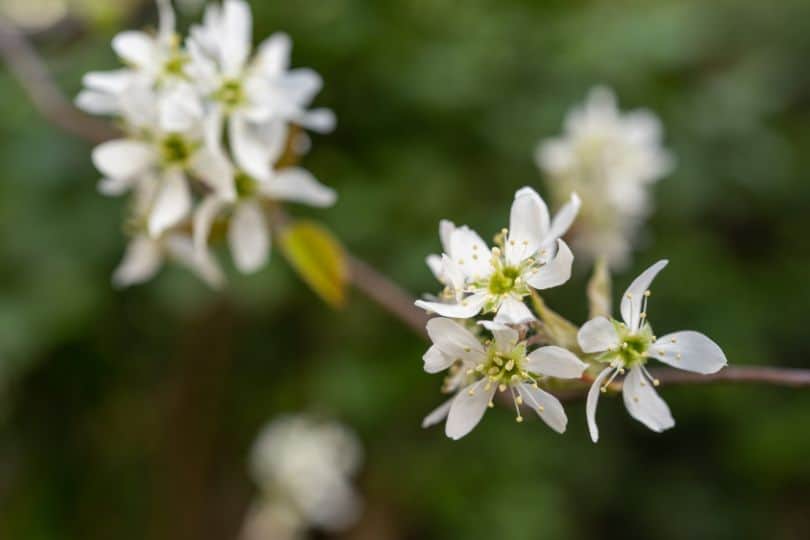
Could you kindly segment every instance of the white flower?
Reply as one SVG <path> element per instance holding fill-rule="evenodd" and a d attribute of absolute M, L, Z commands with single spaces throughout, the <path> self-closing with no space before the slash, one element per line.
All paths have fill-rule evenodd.
<path fill-rule="evenodd" d="M 519 408 L 523 403 L 534 409 L 543 421 L 559 433 L 565 432 L 568 417 L 558 399 L 538 387 L 538 382 L 547 377 L 568 379 L 579 378 L 587 366 L 568 350 L 555 346 L 541 347 L 527 354 L 527 342 L 520 342 L 518 332 L 510 327 L 490 321 L 479 322 L 495 336 L 491 343 L 484 343 L 458 322 L 445 318 L 434 318 L 427 323 L 427 330 L 433 344 L 423 357 L 426 371 L 432 373 L 450 369 L 448 391 L 458 390 L 455 396 L 428 415 L 423 422 L 423 428 L 447 419 L 445 430 L 448 437 L 458 439 L 469 433 L 480 421 L 488 407 L 493 407 L 492 400 L 497 390 L 504 392 L 508 389 L 515 403 L 518 423 L 523 420 Z"/>
<path fill-rule="evenodd" d="M 77 97 L 76 102 L 78 107 L 92 114 L 119 115 L 126 117 L 127 107 L 125 101 L 125 93 L 133 86 L 153 87 L 158 84 L 171 84 L 183 78 L 183 73 L 187 59 L 180 46 L 175 30 L 176 19 L 170 0 L 157 0 L 159 15 L 159 29 L 155 36 L 142 31 L 125 31 L 115 36 L 112 43 L 113 49 L 128 67 L 106 72 L 91 72 L 84 77 L 83 82 L 86 87 Z"/>
<path fill-rule="evenodd" d="M 270 254 L 271 238 L 262 202 L 275 200 L 296 202 L 318 207 L 330 206 L 336 201 L 336 195 L 333 190 L 321 184 L 311 173 L 299 167 L 288 167 L 272 171 L 271 176 L 263 179 L 253 178 L 247 172 L 237 171 L 235 178 L 237 199 L 229 200 L 215 193 L 205 198 L 198 207 L 194 216 L 194 229 L 195 245 L 200 252 L 205 252 L 210 231 L 216 217 L 226 211 L 232 212 L 228 232 L 229 246 L 237 268 L 244 273 L 254 272 L 265 264 Z M 287 136 L 287 131 L 281 122 L 270 125 L 273 129 L 268 131 L 268 154 L 273 163 L 280 158 Z"/>
<path fill-rule="evenodd" d="M 118 287 L 127 287 L 148 281 L 158 272 L 167 258 L 178 262 L 191 270 L 210 286 L 216 288 L 220 287 L 224 280 L 224 276 L 215 261 L 209 256 L 200 256 L 193 248 L 192 240 L 189 236 L 178 233 L 169 233 L 158 238 L 154 238 L 147 235 L 137 235 L 129 243 L 122 261 L 114 272 L 112 280 L 114 285 Z"/>
<path fill-rule="evenodd" d="M 205 182 L 207 186 L 225 200 L 233 200 L 236 195 L 231 167 L 227 157 L 210 146 L 212 125 L 207 124 L 201 108 L 194 106 L 194 94 L 186 85 L 177 85 L 159 100 L 157 94 L 148 91 L 147 96 L 132 99 L 144 100 L 151 96 L 154 101 L 149 115 L 148 128 L 123 138 L 103 143 L 95 148 L 92 155 L 94 164 L 104 176 L 99 186 L 100 191 L 107 195 L 122 195 L 143 182 L 154 184 L 155 189 L 147 211 L 147 226 L 149 234 L 156 237 L 179 223 L 189 215 L 192 205 L 192 196 L 187 180 L 187 172 Z M 171 114 L 160 114 L 160 104 L 185 101 L 186 107 L 174 106 Z M 178 127 L 185 127 L 182 131 L 171 130 Z"/>
<path fill-rule="evenodd" d="M 666 266 L 667 260 L 661 260 L 650 267 L 632 282 L 622 298 L 621 307 L 622 322 L 601 317 L 594 318 L 583 325 L 578 334 L 578 342 L 584 353 L 598 354 L 597 360 L 609 364 L 595 379 L 588 393 L 586 407 L 589 430 L 594 443 L 599 439 L 595 416 L 600 390 L 604 392 L 616 375 L 629 370 L 621 388 L 625 405 L 631 416 L 656 432 L 661 432 L 674 426 L 674 420 L 666 403 L 659 397 L 654 388 L 658 383 L 645 368 L 648 359 L 654 358 L 675 368 L 705 374 L 716 373 L 728 363 L 720 347 L 703 334 L 692 331 L 680 331 L 656 338 L 647 320 L 646 308 L 650 284 L 659 271 Z"/>
<path fill-rule="evenodd" d="M 590 91 L 584 105 L 574 109 L 566 116 L 564 136 L 543 141 L 539 146 L 536 155 L 537 164 L 550 178 L 549 185 L 556 200 L 562 200 L 572 191 L 578 192 L 584 201 L 581 219 L 574 240 L 576 249 L 591 257 L 606 257 L 614 266 L 625 263 L 638 227 L 649 211 L 650 204 L 649 185 L 667 174 L 672 168 L 672 156 L 661 147 L 662 131 L 660 120 L 648 110 L 638 110 L 623 114 L 619 111 L 614 93 L 606 87 L 596 87 Z"/>
<path fill-rule="evenodd" d="M 545 202 L 533 189 L 526 187 L 516 193 L 510 216 L 510 228 L 502 234 L 502 247 L 495 247 L 490 250 L 477 233 L 465 226 L 456 228 L 449 224 L 444 225 L 443 242 L 445 250 L 439 267 L 435 258 L 429 259 L 428 263 L 446 287 L 444 295 L 448 302 L 417 301 L 415 305 L 445 317 L 468 318 L 480 313 L 496 313 L 495 321 L 510 324 L 518 324 L 535 319 L 522 299 L 530 293 L 529 287 L 541 290 L 561 285 L 570 278 L 573 255 L 561 237 L 568 229 L 576 216 L 581 202 L 575 193 L 551 222 Z"/>
<path fill-rule="evenodd" d="M 362 459 L 362 449 L 355 435 L 342 425 L 331 423 L 322 423 L 301 415 L 281 418 L 269 424 L 260 434 L 253 448 L 251 456 L 251 472 L 257 483 L 271 502 L 292 505 L 305 521 L 314 526 L 334 531 L 339 531 L 352 524 L 360 514 L 361 501 L 350 482 L 350 478 L 359 469 Z"/>
<path fill-rule="evenodd" d="M 237 165 L 251 176 L 260 180 L 268 180 L 272 174 L 270 167 L 271 162 L 264 134 L 268 122 L 290 122 L 319 131 L 331 131 L 335 122 L 333 113 L 324 109 L 306 110 L 322 84 L 319 74 L 309 69 L 289 70 L 290 40 L 288 36 L 280 33 L 272 35 L 259 46 L 256 55 L 250 60 L 252 33 L 252 18 L 249 5 L 243 0 L 225 0 L 221 6 L 211 5 L 206 9 L 203 24 L 193 27 L 187 47 L 191 60 L 188 71 L 198 88 L 214 102 L 211 114 L 221 119 L 227 115 L 230 143 Z"/>

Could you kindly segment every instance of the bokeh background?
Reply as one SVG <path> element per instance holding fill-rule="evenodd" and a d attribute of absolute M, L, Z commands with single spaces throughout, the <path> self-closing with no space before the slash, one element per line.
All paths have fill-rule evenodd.
<path fill-rule="evenodd" d="M 563 438 L 535 421 L 518 426 L 509 410 L 493 410 L 468 438 L 451 443 L 438 428 L 422 431 L 420 421 L 439 401 L 440 378 L 421 372 L 424 341 L 357 293 L 342 312 L 331 311 L 299 280 L 280 256 L 254 277 L 235 275 L 225 293 L 213 293 L 182 269 L 170 268 L 148 285 L 116 292 L 108 279 L 125 246 L 119 225 L 124 202 L 99 196 L 88 144 L 59 132 L 41 119 L 4 67 L 0 72 L 0 539 L 234 539 L 255 489 L 247 472 L 247 453 L 262 424 L 282 412 L 309 410 L 351 425 L 366 446 L 366 464 L 356 483 L 367 501 L 363 520 L 342 539 L 547 539 L 623 538 L 802 539 L 810 537 L 810 392 L 759 386 L 694 386 L 662 389 L 678 421 L 675 429 L 657 436 L 629 418 L 619 400 L 606 400 L 600 407 L 601 442 L 589 442 L 582 402 L 569 404 L 569 431 Z M 624 108 L 649 107 L 661 115 L 678 167 L 655 187 L 656 209 L 631 267 L 615 276 L 618 292 L 649 262 L 668 256 L 671 266 L 657 279 L 652 311 L 657 330 L 700 329 L 720 343 L 732 363 L 810 367 L 810 279 L 810 3 L 804 0 L 756 1 L 301 0 L 255 2 L 255 36 L 283 29 L 294 38 L 293 64 L 318 69 L 327 83 L 316 104 L 336 110 L 340 127 L 330 136 L 317 136 L 304 164 L 341 194 L 338 206 L 323 212 L 291 207 L 295 216 L 313 215 L 332 229 L 346 245 L 416 294 L 436 288 L 422 257 L 438 249 L 437 222 L 445 216 L 489 234 L 504 225 L 513 191 L 526 184 L 545 190 L 531 156 L 539 139 L 558 134 L 566 111 L 599 82 L 614 87 Z M 108 44 L 117 30 L 155 24 L 150 1 L 2 0 L 0 10 L 25 24 L 63 89 L 74 96 L 84 72 L 118 65 Z M 554 307 L 579 323 L 587 317 L 584 290 L 588 269 L 579 266 L 571 283 L 546 297 Z M 195 1 L 185 1 L 184 26 L 198 17 Z"/>

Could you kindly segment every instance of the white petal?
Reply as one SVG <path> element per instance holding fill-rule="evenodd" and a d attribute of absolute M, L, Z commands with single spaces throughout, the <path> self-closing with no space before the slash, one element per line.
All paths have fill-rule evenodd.
<path fill-rule="evenodd" d="M 415 305 L 427 311 L 432 312 L 445 317 L 460 319 L 470 318 L 479 313 L 486 301 L 487 296 L 483 293 L 475 294 L 463 299 L 461 303 L 449 303 L 431 302 L 420 300 L 415 301 Z"/>
<path fill-rule="evenodd" d="M 276 32 L 259 45 L 253 67 L 264 76 L 275 76 L 283 73 L 289 68 L 290 54 L 292 45 L 290 37 L 286 34 L 282 32 Z"/>
<path fill-rule="evenodd" d="M 153 148 L 148 144 L 138 141 L 126 139 L 119 139 L 103 143 L 95 147 L 92 153 L 92 160 L 97 169 L 107 177 L 125 179 L 140 175 L 155 164 L 155 154 Z"/>
<path fill-rule="evenodd" d="M 223 33 L 220 44 L 221 50 L 221 56 L 220 61 L 226 76 L 231 77 L 238 76 L 246 63 L 250 52 L 252 37 L 252 17 L 249 5 L 243 0 L 226 0 L 223 5 L 222 16 Z"/>
<path fill-rule="evenodd" d="M 642 310 L 642 306 L 644 294 L 649 288 L 651 283 L 657 274 L 668 264 L 668 260 L 660 260 L 647 269 L 634 280 L 628 288 L 621 300 L 621 314 L 624 321 L 632 332 L 638 330 L 641 319 L 640 314 Z"/>
<path fill-rule="evenodd" d="M 704 334 L 693 331 L 681 331 L 665 335 L 660 338 L 651 346 L 649 356 L 673 367 L 703 374 L 715 373 L 727 365 L 727 359 L 719 346 Z"/>
<path fill-rule="evenodd" d="M 527 283 L 532 287 L 540 290 L 555 287 L 566 283 L 570 278 L 574 256 L 567 244 L 561 238 L 557 243 L 556 255 L 550 260 L 540 267 L 526 279 Z"/>
<path fill-rule="evenodd" d="M 448 414 L 453 401 L 452 397 L 440 405 L 425 417 L 422 423 L 422 428 L 428 428 L 444 420 Z"/>
<path fill-rule="evenodd" d="M 133 239 L 128 245 L 123 259 L 114 272 L 112 280 L 115 287 L 124 287 L 145 282 L 152 278 L 162 265 L 163 257 L 159 242 L 144 236 L 140 236 Z"/>
<path fill-rule="evenodd" d="M 75 102 L 76 107 L 87 113 L 97 115 L 113 115 L 119 113 L 120 106 L 120 102 L 117 96 L 91 90 L 83 90 L 77 96 Z"/>
<path fill-rule="evenodd" d="M 139 179 L 136 175 L 132 177 L 122 178 L 109 178 L 109 177 L 101 179 L 97 187 L 100 193 L 106 196 L 120 196 L 127 192 L 136 184 Z"/>
<path fill-rule="evenodd" d="M 441 274 L 443 278 L 443 283 L 452 289 L 456 296 L 457 301 L 460 301 L 461 299 L 466 278 L 460 267 L 446 254 L 441 255 Z"/>
<path fill-rule="evenodd" d="M 261 190 L 263 194 L 273 199 L 291 201 L 306 204 L 317 207 L 327 207 L 333 205 L 337 198 L 335 191 L 319 182 L 309 171 L 299 167 L 290 167 L 281 170 L 270 180 L 262 184 Z"/>
<path fill-rule="evenodd" d="M 170 234 L 165 241 L 166 248 L 171 257 L 187 267 L 212 288 L 220 288 L 223 284 L 225 280 L 223 273 L 216 261 L 208 251 L 202 253 L 195 251 L 192 241 L 188 236 L 180 234 Z"/>
<path fill-rule="evenodd" d="M 483 379 L 460 390 L 452 402 L 449 412 L 445 429 L 446 434 L 450 439 L 458 440 L 470 432 L 481 420 L 497 388 L 497 384 L 490 384 L 490 391 L 485 390 L 488 379 Z"/>
<path fill-rule="evenodd" d="M 132 84 L 135 71 L 126 68 L 117 70 L 98 72 L 90 72 L 84 75 L 82 82 L 85 87 L 92 90 L 107 94 L 121 94 Z"/>
<path fill-rule="evenodd" d="M 505 249 L 506 260 L 511 264 L 517 264 L 534 254 L 546 237 L 549 225 L 549 216 L 547 206 L 540 196 L 531 188 L 526 187 L 517 192 L 511 208 L 509 234 Z"/>
<path fill-rule="evenodd" d="M 176 18 L 170 0 L 157 0 L 159 15 L 159 35 L 162 43 L 167 45 L 171 43 L 174 38 L 176 23 Z"/>
<path fill-rule="evenodd" d="M 226 201 L 234 201 L 237 196 L 235 184 L 233 167 L 228 159 L 223 153 L 204 147 L 194 153 L 190 164 L 190 168 L 194 175 L 204 182 L 208 187 L 212 189 L 217 196 Z"/>
<path fill-rule="evenodd" d="M 535 320 L 535 317 L 522 300 L 508 296 L 502 299 L 500 306 L 494 319 L 495 322 L 509 324 L 520 324 Z"/>
<path fill-rule="evenodd" d="M 499 352 L 511 352 L 517 344 L 519 339 L 519 334 L 515 329 L 500 323 L 493 321 L 480 321 L 477 323 L 489 330 L 493 335 L 495 339 L 495 344 Z"/>
<path fill-rule="evenodd" d="M 442 271 L 443 267 L 442 262 L 442 257 L 435 254 L 431 254 L 426 257 L 425 261 L 431 272 L 436 278 L 439 282 L 444 283 L 445 281 Z"/>
<path fill-rule="evenodd" d="M 463 273 L 467 276 L 475 279 L 487 277 L 492 273 L 492 267 L 490 261 L 491 255 L 485 243 L 476 232 L 465 226 L 454 229 L 450 237 L 450 248 L 448 254 Z"/>
<path fill-rule="evenodd" d="M 113 48 L 117 55 L 126 63 L 142 68 L 155 67 L 157 62 L 158 54 L 157 44 L 153 38 L 144 32 L 136 31 L 126 31 L 115 36 L 112 43 Z"/>
<path fill-rule="evenodd" d="M 228 124 L 230 143 L 237 165 L 249 175 L 259 180 L 265 181 L 271 179 L 271 149 L 267 144 L 259 127 L 248 122 L 244 116 L 239 114 L 232 115 Z"/>
<path fill-rule="evenodd" d="M 290 100 L 295 104 L 302 106 L 308 104 L 321 89 L 323 85 L 323 81 L 320 75 L 312 69 L 306 68 L 299 68 L 287 72 L 284 77 L 279 78 L 276 82 L 278 89 Z"/>
<path fill-rule="evenodd" d="M 442 219 L 439 224 L 439 234 L 440 240 L 444 253 L 450 253 L 451 249 L 451 237 L 453 232 L 456 228 L 454 222 L 444 219 Z"/>
<path fill-rule="evenodd" d="M 199 254 L 208 250 L 208 240 L 213 223 L 217 216 L 227 203 L 216 195 L 209 195 L 202 200 L 195 210 L 193 218 L 193 236 L 194 248 Z"/>
<path fill-rule="evenodd" d="M 228 232 L 229 245 L 237 268 L 244 273 L 253 273 L 264 265 L 268 257 L 270 249 L 270 236 L 261 206 L 256 202 L 243 202 L 237 206 L 230 224 Z"/>
<path fill-rule="evenodd" d="M 431 340 L 438 349 L 452 361 L 456 359 L 461 359 L 467 362 L 478 362 L 482 360 L 485 354 L 484 348 L 478 339 L 462 325 L 448 318 L 438 317 L 429 320 L 426 326 L 427 332 Z"/>
<path fill-rule="evenodd" d="M 303 128 L 319 133 L 328 133 L 334 130 L 337 123 L 336 116 L 332 110 L 325 108 L 312 109 L 314 110 L 303 111 L 297 114 L 292 120 Z"/>
<path fill-rule="evenodd" d="M 564 433 L 567 426 L 567 416 L 562 405 L 557 398 L 547 392 L 527 384 L 519 384 L 516 388 L 523 399 L 525 404 L 535 410 L 535 411 L 546 424 L 558 433 Z"/>
<path fill-rule="evenodd" d="M 588 353 L 594 353 L 606 351 L 611 348 L 619 345 L 619 337 L 612 322 L 604 317 L 597 317 L 586 322 L 580 329 L 577 336 L 579 345 L 583 352 Z"/>
<path fill-rule="evenodd" d="M 557 213 L 552 221 L 548 236 L 544 239 L 544 243 L 549 243 L 561 237 L 567 232 L 577 215 L 581 205 L 581 201 L 579 197 L 576 193 L 572 193 L 570 201 L 563 206 Z"/>
<path fill-rule="evenodd" d="M 646 380 L 640 367 L 633 367 L 625 378 L 622 391 L 625 405 L 631 416 L 645 425 L 653 431 L 660 432 L 673 427 L 675 422 L 666 403 L 658 395 L 650 381 Z"/>
<path fill-rule="evenodd" d="M 191 195 L 187 181 L 182 172 L 178 170 L 169 170 L 164 173 L 161 179 L 161 185 L 156 196 L 149 218 L 149 232 L 154 237 L 159 236 L 162 232 L 178 223 L 187 216 L 191 208 Z"/>
<path fill-rule="evenodd" d="M 171 85 L 171 87 L 160 93 L 158 104 L 160 127 L 164 132 L 186 132 L 191 130 L 200 123 L 204 115 L 203 106 L 199 96 L 192 85 L 185 83 Z"/>
<path fill-rule="evenodd" d="M 445 355 L 436 345 L 432 345 L 423 355 L 424 370 L 428 373 L 437 373 L 445 370 L 451 366 L 455 361 L 455 357 Z"/>
<path fill-rule="evenodd" d="M 598 427 L 596 423 L 596 410 L 601 390 L 603 384 L 614 368 L 608 367 L 603 370 L 597 377 L 592 384 L 587 394 L 586 407 L 586 416 L 590 435 L 594 443 L 598 442 L 599 434 Z"/>
<path fill-rule="evenodd" d="M 588 365 L 583 362 L 575 355 L 566 349 L 556 346 L 544 346 L 530 353 L 527 357 L 527 370 L 536 374 L 559 378 L 570 379 L 579 378 Z"/>

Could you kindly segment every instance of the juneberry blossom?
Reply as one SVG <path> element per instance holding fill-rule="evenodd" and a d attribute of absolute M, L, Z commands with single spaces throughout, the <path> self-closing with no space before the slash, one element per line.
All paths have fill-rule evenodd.
<path fill-rule="evenodd" d="M 246 525 L 245 538 L 262 538 L 257 534 L 250 534 L 264 525 L 269 528 L 271 520 L 279 528 L 282 524 L 295 532 L 302 532 L 311 527 L 334 532 L 341 531 L 355 522 L 361 512 L 362 501 L 352 484 L 352 478 L 360 468 L 363 456 L 362 446 L 354 433 L 342 424 L 322 421 L 301 414 L 281 417 L 268 424 L 259 435 L 253 447 L 250 459 L 250 472 L 260 491 L 260 498 L 250 522 Z"/>
<path fill-rule="evenodd" d="M 669 262 L 662 259 L 646 270 L 633 281 L 622 298 L 620 308 L 622 321 L 597 316 L 584 324 L 578 333 L 578 342 L 583 352 L 594 356 L 595 361 L 605 366 L 595 379 L 587 395 L 586 412 L 591 439 L 596 443 L 599 435 L 596 419 L 596 409 L 600 393 L 605 392 L 617 375 L 626 374 L 622 386 L 623 401 L 631 416 L 655 432 L 661 432 L 674 426 L 674 420 L 667 405 L 653 388 L 660 384 L 645 367 L 651 358 L 675 368 L 702 374 L 715 373 L 727 365 L 726 357 L 718 345 L 703 334 L 693 331 L 679 331 L 656 338 L 647 319 L 646 309 L 652 280 Z"/>
<path fill-rule="evenodd" d="M 227 118 L 228 134 L 233 154 L 238 167 L 257 180 L 266 181 L 272 176 L 269 136 L 272 136 L 273 123 L 284 122 L 323 132 L 333 129 L 335 122 L 334 114 L 326 109 L 307 110 L 309 105 L 322 86 L 322 80 L 315 71 L 305 68 L 289 70 L 291 39 L 284 33 L 273 34 L 258 46 L 256 54 L 251 58 L 252 40 L 252 15 L 248 3 L 243 0 L 225 0 L 222 5 L 211 4 L 206 9 L 202 25 L 193 25 L 187 44 L 190 60 L 187 71 L 196 86 L 210 101 L 210 113 L 218 123 Z"/>
<path fill-rule="evenodd" d="M 428 264 L 445 288 L 439 301 L 418 300 L 416 306 L 449 318 L 469 318 L 481 313 L 494 313 L 496 323 L 518 324 L 533 320 L 534 316 L 523 301 L 530 293 L 530 288 L 541 290 L 561 285 L 570 279 L 573 255 L 566 243 L 560 238 L 568 229 L 576 216 L 580 205 L 579 197 L 575 193 L 551 221 L 544 201 L 533 189 L 526 187 L 517 192 L 511 209 L 510 228 L 502 230 L 496 241 L 497 245 L 490 249 L 477 233 L 466 226 L 456 227 L 449 222 L 443 222 L 441 233 L 444 251 L 439 262 L 435 256 L 428 259 Z"/>
<path fill-rule="evenodd" d="M 310 172 L 290 164 L 289 156 L 302 154 L 300 127 L 326 132 L 335 126 L 334 114 L 326 109 L 308 109 L 323 84 L 319 75 L 310 69 L 290 69 L 290 38 L 279 32 L 261 43 L 252 56 L 252 14 L 245 0 L 229 0 L 208 6 L 202 24 L 193 26 L 188 40 L 176 33 L 175 14 L 169 0 L 157 0 L 159 23 L 157 32 L 124 31 L 113 38 L 113 48 L 125 65 L 121 70 L 88 73 L 76 102 L 86 112 L 113 117 L 123 133 L 120 138 L 100 144 L 93 151 L 93 162 L 103 176 L 98 189 L 107 196 L 131 195 L 133 202 L 124 228 L 133 240 L 113 281 L 120 286 L 143 282 L 168 258 L 181 260 L 211 285 L 223 283 L 222 275 L 209 250 L 208 242 L 213 222 L 223 222 L 236 266 L 242 273 L 258 270 L 269 257 L 273 222 L 266 218 L 281 202 L 296 202 L 322 207 L 334 204 L 336 192 L 318 182 Z M 186 257 L 190 239 L 195 263 Z"/>
<path fill-rule="evenodd" d="M 670 172 L 673 166 L 673 158 L 662 146 L 662 127 L 658 118 L 649 110 L 635 110 L 624 114 L 619 110 L 615 94 L 608 88 L 599 86 L 590 91 L 584 104 L 573 109 L 566 117 L 563 136 L 542 140 L 536 152 L 536 162 L 547 177 L 552 199 L 560 203 L 574 190 L 582 197 L 583 205 L 572 240 L 575 251 L 589 258 L 605 258 L 614 268 L 626 264 L 636 236 L 651 207 L 651 185 Z"/>
<path fill-rule="evenodd" d="M 517 421 L 522 423 L 521 404 L 533 409 L 548 426 L 562 434 L 567 426 L 567 417 L 559 400 L 538 386 L 548 378 L 577 379 L 588 366 L 571 352 L 558 346 L 543 346 L 528 353 L 526 341 L 521 341 L 518 331 L 508 326 L 490 321 L 478 322 L 494 336 L 484 341 L 458 322 L 447 318 L 436 317 L 427 322 L 427 330 L 433 344 L 423 356 L 425 372 L 434 373 L 449 370 L 444 391 L 455 392 L 454 396 L 428 415 L 423 422 L 423 427 L 431 426 L 446 418 L 445 434 L 452 439 L 458 439 L 466 435 L 479 423 L 488 407 L 492 407 L 496 392 L 508 392 L 515 405 Z"/>

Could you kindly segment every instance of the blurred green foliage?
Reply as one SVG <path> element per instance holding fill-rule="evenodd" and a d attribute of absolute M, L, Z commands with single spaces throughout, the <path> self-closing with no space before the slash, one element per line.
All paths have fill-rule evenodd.
<path fill-rule="evenodd" d="M 0 373 L 3 414 L 0 426 L 0 539 L 232 538 L 252 490 L 244 460 L 260 425 L 280 412 L 309 409 L 343 420 L 358 430 L 368 454 L 360 483 L 369 508 L 351 538 L 580 539 L 804 539 L 810 534 L 810 393 L 793 390 L 748 386 L 663 388 L 678 423 L 674 430 L 657 436 L 629 418 L 619 400 L 605 400 L 600 409 L 601 442 L 589 442 L 582 403 L 569 404 L 569 432 L 562 438 L 535 421 L 518 427 L 508 411 L 493 411 L 470 436 L 454 444 L 437 428 L 422 432 L 420 419 L 440 401 L 439 380 L 420 371 L 425 343 L 357 294 L 339 314 L 327 309 L 278 256 L 257 276 L 236 276 L 226 294 L 211 293 L 181 269 L 168 269 L 149 285 L 122 292 L 112 290 L 108 280 L 125 244 L 119 226 L 123 202 L 99 196 L 87 144 L 56 132 L 39 117 L 9 74 L 0 71 L 0 260 Z M 436 226 L 443 216 L 493 233 L 505 223 L 512 193 L 524 184 L 544 188 L 531 156 L 538 139 L 559 133 L 564 114 L 597 82 L 614 86 L 625 108 L 648 106 L 662 116 L 678 166 L 656 189 L 657 208 L 633 268 L 614 278 L 619 291 L 649 262 L 667 256 L 672 264 L 658 279 L 651 311 L 657 330 L 700 329 L 719 342 L 732 362 L 810 367 L 810 334 L 807 330 L 810 256 L 810 4 L 806 0 L 752 1 L 309 0 L 256 2 L 256 37 L 284 29 L 295 39 L 294 65 L 315 67 L 326 81 L 318 103 L 336 110 L 340 124 L 334 135 L 318 136 L 304 164 L 341 194 L 338 206 L 316 214 L 350 247 L 414 292 L 436 289 L 422 257 L 438 249 Z M 115 31 L 155 21 L 150 4 L 113 24 L 108 18 L 82 35 L 45 33 L 37 43 L 64 89 L 75 93 L 83 72 L 117 65 L 108 43 Z M 570 284 L 547 295 L 550 305 L 579 323 L 585 319 L 587 268 L 580 268 Z M 296 216 L 316 215 L 307 209 L 290 208 Z"/>

